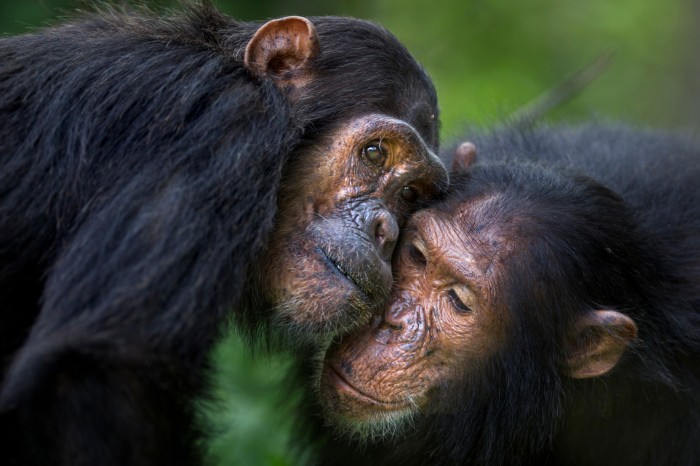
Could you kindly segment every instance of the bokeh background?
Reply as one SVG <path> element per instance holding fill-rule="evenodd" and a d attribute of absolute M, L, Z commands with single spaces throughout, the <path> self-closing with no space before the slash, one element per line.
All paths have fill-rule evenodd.
<path fill-rule="evenodd" d="M 496 125 L 604 54 L 615 54 L 609 67 L 578 94 L 543 118 L 548 121 L 620 120 L 646 126 L 693 130 L 700 127 L 700 0 L 429 0 L 214 0 L 224 12 L 241 19 L 262 19 L 292 14 L 305 15 L 334 14 L 356 16 L 379 22 L 398 36 L 431 74 L 437 87 L 442 112 L 443 142 L 458 137 L 467 126 Z M 220 403 L 207 406 L 206 413 L 218 429 L 209 447 L 212 465 L 302 465 L 309 457 L 308 448 L 296 442 L 293 405 L 298 394 L 283 379 L 290 362 L 286 356 L 253 355 L 234 334 L 218 347 L 216 385 Z M 72 0 L 0 0 L 0 34 L 18 34 L 55 22 L 77 8 L 89 8 L 89 3 Z M 147 3 L 156 8 L 170 8 L 177 2 L 163 0 Z"/>

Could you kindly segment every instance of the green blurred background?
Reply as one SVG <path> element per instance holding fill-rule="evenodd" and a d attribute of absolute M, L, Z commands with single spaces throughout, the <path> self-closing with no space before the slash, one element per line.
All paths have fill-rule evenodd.
<path fill-rule="evenodd" d="M 593 118 L 623 120 L 649 126 L 696 129 L 700 124 L 700 57 L 699 48 L 700 2 L 691 0 L 531 0 L 527 1 L 509 0 L 334 0 L 216 0 L 218 7 L 239 19 L 261 19 L 291 14 L 308 15 L 331 14 L 350 15 L 378 21 L 398 36 L 426 68 L 435 81 L 442 111 L 443 141 L 457 136 L 466 125 L 494 125 L 602 54 L 612 50 L 615 54 L 613 64 L 579 95 L 545 117 L 551 121 L 576 121 Z M 267 465 L 289 465 L 302 463 L 309 454 L 291 455 L 289 445 L 294 445 L 293 406 L 295 392 L 284 383 L 284 374 L 290 362 L 283 356 L 254 357 L 234 335 L 221 344 L 217 351 L 217 393 L 224 402 L 211 406 L 207 412 L 219 430 L 210 447 L 214 464 Z M 58 20 L 64 13 L 87 5 L 73 0 L 0 0 L 0 33 L 17 34 Z M 163 0 L 148 3 L 166 7 L 174 3 Z"/>

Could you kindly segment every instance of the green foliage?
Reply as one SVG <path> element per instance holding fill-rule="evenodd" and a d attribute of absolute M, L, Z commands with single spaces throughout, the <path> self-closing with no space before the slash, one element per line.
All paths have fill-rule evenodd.
<path fill-rule="evenodd" d="M 378 14 L 389 28 L 396 31 L 409 48 L 423 61 L 437 83 L 448 134 L 461 121 L 489 123 L 501 118 L 562 80 L 567 75 L 584 66 L 601 53 L 612 48 L 616 53 L 615 62 L 607 72 L 561 112 L 553 116 L 557 118 L 587 118 L 593 113 L 619 119 L 630 119 L 652 124 L 682 123 L 684 115 L 678 108 L 688 90 L 682 84 L 684 57 L 691 53 L 685 48 L 683 40 L 689 29 L 684 22 L 687 6 L 676 0 L 662 3 L 653 1 L 623 0 L 619 2 L 533 0 L 526 2 L 495 0 L 484 2 L 465 2 L 457 0 L 436 0 L 430 3 L 435 11 L 450 13 L 430 15 L 407 8 L 404 15 L 388 15 L 396 6 L 389 1 L 383 3 L 388 8 Z M 425 25 L 421 34 L 414 34 L 421 23 Z"/>
<path fill-rule="evenodd" d="M 211 464 L 223 465 L 255 465 L 288 466 L 298 463 L 305 463 L 308 459 L 308 452 L 301 448 L 301 452 L 293 460 L 289 452 L 292 443 L 295 415 L 294 411 L 299 394 L 297 388 L 285 383 L 285 377 L 292 365 L 288 355 L 281 355 L 253 357 L 249 349 L 238 336 L 232 335 L 220 344 L 215 353 L 215 365 L 218 369 L 215 379 L 215 401 L 205 405 L 205 413 L 216 432 L 210 445 Z"/>
<path fill-rule="evenodd" d="M 441 103 L 444 138 L 455 137 L 465 124 L 495 124 L 607 50 L 616 51 L 615 62 L 607 72 L 566 105 L 547 116 L 554 120 L 577 120 L 593 116 L 634 121 L 657 126 L 689 126 L 700 122 L 697 102 L 700 91 L 700 64 L 693 46 L 698 40 L 696 3 L 685 0 L 621 0 L 614 2 L 607 0 L 490 0 L 480 1 L 458 0 L 342 0 L 328 3 L 321 0 L 217 0 L 223 10 L 241 19 L 259 19 L 290 14 L 338 14 L 358 16 L 379 22 L 397 35 L 427 68 L 436 83 Z M 288 445 L 297 437 L 292 429 L 294 396 L 281 382 L 289 363 L 285 358 L 253 358 L 238 339 L 233 336 L 221 344 L 216 353 L 218 402 L 207 411 L 220 433 L 210 445 L 216 464 L 264 465 L 287 466 L 305 459 L 290 460 Z M 69 0 L 0 0 L 0 32 L 18 33 L 43 24 L 81 3 Z M 158 4 L 173 4 L 162 0 Z"/>

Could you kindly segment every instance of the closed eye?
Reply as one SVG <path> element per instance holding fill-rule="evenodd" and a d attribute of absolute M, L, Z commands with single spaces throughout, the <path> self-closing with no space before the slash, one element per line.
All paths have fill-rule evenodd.
<path fill-rule="evenodd" d="M 427 260 L 424 253 L 421 250 L 413 241 L 408 247 L 408 254 L 410 259 L 414 264 L 423 268 L 427 265 Z"/>
<path fill-rule="evenodd" d="M 448 296 L 454 307 L 458 312 L 463 313 L 468 313 L 472 312 L 472 309 L 464 303 L 460 297 L 455 289 L 450 289 L 448 292 Z"/>

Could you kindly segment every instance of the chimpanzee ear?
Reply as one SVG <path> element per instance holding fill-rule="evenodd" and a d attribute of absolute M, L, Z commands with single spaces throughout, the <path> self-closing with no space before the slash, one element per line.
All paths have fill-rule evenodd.
<path fill-rule="evenodd" d="M 244 64 L 253 75 L 260 77 L 267 76 L 273 78 L 281 85 L 294 87 L 300 85 L 308 76 L 310 64 L 320 51 L 316 28 L 308 19 L 296 16 L 289 16 L 268 22 L 258 29 L 246 47 L 244 58 Z"/>
<path fill-rule="evenodd" d="M 477 150 L 475 145 L 467 140 L 461 144 L 456 148 L 451 167 L 451 171 L 457 173 L 463 171 L 465 171 L 473 165 L 476 161 Z"/>
<path fill-rule="evenodd" d="M 608 310 L 598 310 L 586 314 L 577 321 L 570 341 L 566 363 L 566 371 L 571 378 L 586 378 L 602 376 L 612 369 L 619 361 L 624 351 L 637 337 L 637 326 L 633 320 L 620 312 Z"/>

